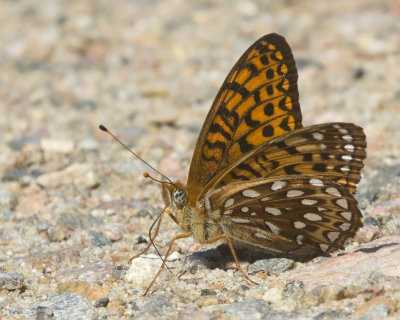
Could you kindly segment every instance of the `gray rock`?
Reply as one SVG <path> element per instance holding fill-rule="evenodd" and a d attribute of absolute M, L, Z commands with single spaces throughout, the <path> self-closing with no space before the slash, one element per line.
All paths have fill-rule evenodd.
<path fill-rule="evenodd" d="M 58 320 L 78 319 L 83 320 L 96 318 L 96 314 L 95 310 L 88 299 L 81 295 L 69 292 L 54 295 L 40 302 L 35 306 L 28 308 L 23 311 L 23 314 L 30 317 L 43 317 L 39 319 L 51 319 L 51 310 L 53 313 L 54 317 Z"/>
<path fill-rule="evenodd" d="M 385 305 L 378 305 L 374 306 L 367 311 L 364 316 L 368 319 L 383 319 L 390 315 L 391 312 L 389 307 Z"/>
<path fill-rule="evenodd" d="M 135 314 L 135 319 L 143 320 L 156 319 L 173 319 L 177 317 L 178 313 L 173 307 L 169 299 L 163 296 L 156 294 L 157 295 L 150 296 L 145 300 L 147 300 L 146 304 L 142 307 L 140 312 L 137 314 Z"/>
<path fill-rule="evenodd" d="M 284 258 L 270 258 L 272 259 L 267 259 L 259 260 L 250 265 L 248 269 L 249 272 L 266 271 L 269 273 L 273 274 L 277 274 L 281 273 L 290 269 L 294 266 L 294 261 L 290 259 Z"/>
<path fill-rule="evenodd" d="M 250 300 L 246 300 L 234 303 L 227 306 L 226 310 L 226 314 L 231 317 L 235 319 L 241 320 L 241 319 L 245 320 L 252 319 L 262 319 L 264 315 L 266 315 L 270 309 L 270 305 L 265 301 L 261 299 L 252 299 Z"/>
<path fill-rule="evenodd" d="M 89 237 L 91 241 L 91 243 L 95 246 L 99 246 L 99 247 L 111 244 L 113 242 L 106 237 L 101 234 L 96 232 L 90 231 L 89 233 Z"/>
<path fill-rule="evenodd" d="M 17 198 L 14 194 L 7 192 L 1 192 L 0 195 L 0 209 L 12 210 L 16 207 L 18 203 L 18 199 Z"/>
<path fill-rule="evenodd" d="M 303 320 L 310 320 L 313 318 L 312 317 L 296 312 L 291 313 L 285 312 L 273 312 L 275 313 L 270 313 L 263 318 L 263 320 L 286 320 L 290 319 Z"/>
<path fill-rule="evenodd" d="M 22 274 L 15 272 L 0 272 L 0 291 L 3 290 L 7 290 L 9 291 L 21 289 L 24 285 L 24 277 Z"/>

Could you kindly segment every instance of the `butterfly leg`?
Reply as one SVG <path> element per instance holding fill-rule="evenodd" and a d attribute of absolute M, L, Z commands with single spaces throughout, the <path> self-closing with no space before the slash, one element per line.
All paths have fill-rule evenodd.
<path fill-rule="evenodd" d="M 149 233 L 149 238 L 150 240 L 145 249 L 138 254 L 134 256 L 129 259 L 129 263 L 130 263 L 135 259 L 147 252 L 152 244 L 154 239 L 158 236 L 158 234 L 162 219 L 164 215 L 164 213 L 167 213 L 176 223 L 176 220 L 172 213 L 171 214 L 167 208 L 165 208 L 161 213 L 155 222 L 157 221 L 157 223 L 154 235 L 152 238 L 151 234 L 151 230 L 154 225 L 154 222 L 150 228 Z"/>
<path fill-rule="evenodd" d="M 163 269 L 166 263 L 167 259 L 171 252 L 174 242 L 179 239 L 189 237 L 192 235 L 190 232 L 186 232 L 188 233 L 183 233 L 173 237 L 168 248 L 167 252 L 164 257 L 163 261 L 157 273 L 154 277 L 152 281 L 146 290 L 143 296 L 146 296 L 151 288 L 155 282 L 157 278 Z"/>
<path fill-rule="evenodd" d="M 224 237 L 230 249 L 238 269 L 242 274 L 246 280 L 253 284 L 258 285 L 258 283 L 250 279 L 242 269 L 240 266 L 236 253 L 231 240 L 229 236 L 227 234 L 223 233 L 223 234 L 218 235 L 207 240 L 208 243 L 211 243 L 216 241 Z"/>

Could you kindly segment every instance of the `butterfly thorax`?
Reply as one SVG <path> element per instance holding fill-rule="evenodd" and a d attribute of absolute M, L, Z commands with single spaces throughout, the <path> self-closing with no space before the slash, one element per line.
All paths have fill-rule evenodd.
<path fill-rule="evenodd" d="M 222 233 L 221 229 L 217 222 L 216 216 L 220 215 L 220 211 L 213 213 L 207 211 L 204 206 L 204 202 L 200 201 L 193 203 L 188 199 L 187 192 L 183 184 L 178 181 L 173 185 L 167 184 L 163 184 L 162 191 L 164 201 L 166 206 L 174 216 L 178 225 L 186 232 L 190 232 L 196 240 L 202 243 L 206 243 L 207 240 Z"/>

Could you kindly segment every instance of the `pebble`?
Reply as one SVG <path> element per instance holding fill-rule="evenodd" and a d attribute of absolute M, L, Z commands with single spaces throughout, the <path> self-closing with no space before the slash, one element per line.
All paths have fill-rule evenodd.
<path fill-rule="evenodd" d="M 14 210 L 18 203 L 18 199 L 14 194 L 6 192 L 0 192 L 0 210 Z"/>
<path fill-rule="evenodd" d="M 313 290 L 313 294 L 321 296 L 324 300 L 325 301 L 331 301 L 340 300 L 345 298 L 345 290 L 343 287 L 336 285 L 325 285 L 327 286 L 322 286 L 318 287 Z"/>
<path fill-rule="evenodd" d="M 74 143 L 72 140 L 62 139 L 47 139 L 45 138 L 40 141 L 40 145 L 43 150 L 47 151 L 65 153 L 69 153 L 73 151 L 74 147 Z"/>
<path fill-rule="evenodd" d="M 225 311 L 228 316 L 235 319 L 241 319 L 245 320 L 250 319 L 262 319 L 263 315 L 267 314 L 270 309 L 271 309 L 269 303 L 268 303 L 262 299 L 252 299 L 233 303 L 227 306 Z"/>
<path fill-rule="evenodd" d="M 104 246 L 109 245 L 111 244 L 111 240 L 107 238 L 101 234 L 96 232 L 90 231 L 89 233 L 89 237 L 92 244 L 92 245 L 100 247 Z"/>
<path fill-rule="evenodd" d="M 19 290 L 23 288 L 24 286 L 24 275 L 17 272 L 0 272 L 0 291 L 5 290 L 10 291 Z"/>
<path fill-rule="evenodd" d="M 37 305 L 23 310 L 23 315 L 30 317 L 36 317 L 41 314 L 45 313 L 46 315 L 51 314 L 50 310 L 52 311 L 55 318 L 60 320 L 79 319 L 85 319 L 92 320 L 96 313 L 94 309 L 90 302 L 84 296 L 77 294 L 69 292 L 53 295 L 46 299 L 41 301 Z M 49 310 L 43 311 L 43 308 L 51 309 Z"/>
<path fill-rule="evenodd" d="M 294 261 L 290 259 L 282 258 L 270 258 L 272 259 L 267 259 L 259 260 L 249 266 L 248 269 L 249 272 L 264 271 L 266 271 L 271 274 L 279 274 L 286 271 L 290 269 L 294 266 Z"/>

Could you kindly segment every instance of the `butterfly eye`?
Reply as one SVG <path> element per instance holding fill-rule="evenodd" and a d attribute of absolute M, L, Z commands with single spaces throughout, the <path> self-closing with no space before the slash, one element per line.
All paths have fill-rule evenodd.
<path fill-rule="evenodd" d="M 187 195 L 184 189 L 177 189 L 173 194 L 173 198 L 174 202 L 178 209 L 182 209 L 183 207 L 186 203 L 187 199 Z"/>

